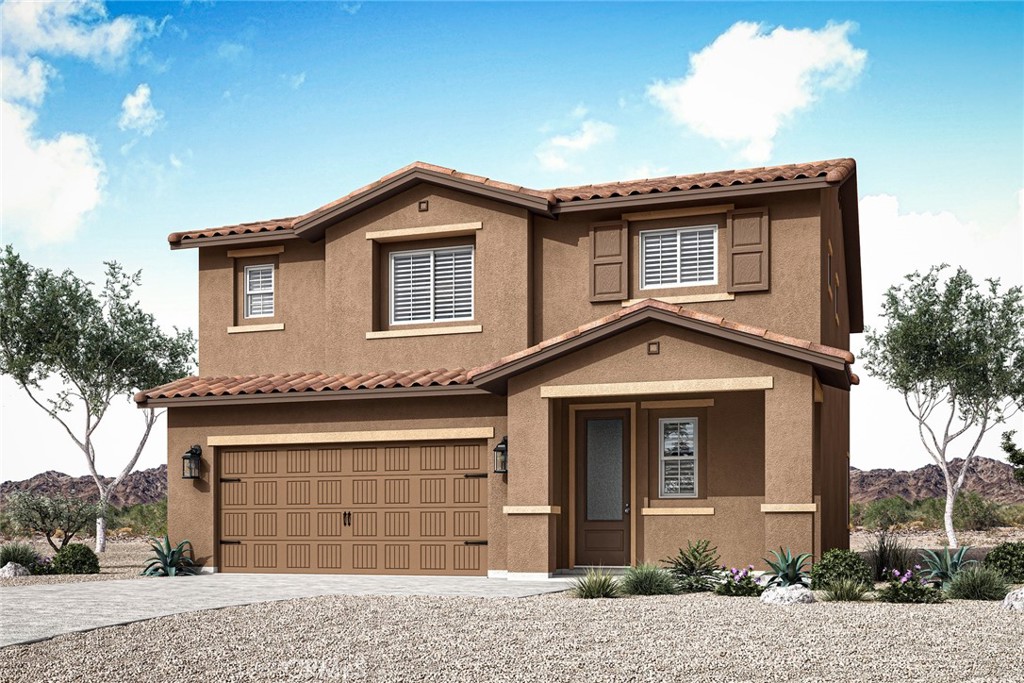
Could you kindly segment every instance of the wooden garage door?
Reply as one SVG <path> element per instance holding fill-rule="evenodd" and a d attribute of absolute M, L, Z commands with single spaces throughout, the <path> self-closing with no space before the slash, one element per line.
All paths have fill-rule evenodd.
<path fill-rule="evenodd" d="M 226 572 L 410 574 L 454 574 L 477 575 L 486 574 L 487 473 L 484 443 L 452 443 L 232 448 L 219 449 L 220 569 Z"/>

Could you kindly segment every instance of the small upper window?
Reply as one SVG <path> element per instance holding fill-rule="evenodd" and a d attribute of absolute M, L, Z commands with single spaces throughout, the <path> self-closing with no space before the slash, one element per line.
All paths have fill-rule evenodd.
<path fill-rule="evenodd" d="M 697 426 L 698 422 L 696 418 L 667 418 L 659 420 L 660 444 L 660 496 L 664 498 L 691 498 L 697 496 Z"/>
<path fill-rule="evenodd" d="M 273 264 L 250 265 L 244 268 L 245 298 L 244 318 L 274 317 L 274 268 Z"/>
<path fill-rule="evenodd" d="M 474 319 L 473 271 L 474 259 L 474 246 L 463 246 L 450 248 L 396 252 L 390 254 L 390 320 L 392 324 L 425 323 Z"/>
<path fill-rule="evenodd" d="M 717 226 L 704 226 L 646 231 L 640 232 L 641 252 L 641 289 L 717 284 Z"/>

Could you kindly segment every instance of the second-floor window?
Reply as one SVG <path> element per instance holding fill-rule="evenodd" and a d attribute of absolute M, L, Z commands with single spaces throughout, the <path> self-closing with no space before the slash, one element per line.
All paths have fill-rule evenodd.
<path fill-rule="evenodd" d="M 244 273 L 245 301 L 244 310 L 245 318 L 274 317 L 274 264 L 268 264 L 245 266 Z"/>
<path fill-rule="evenodd" d="M 644 231 L 640 233 L 641 289 L 717 284 L 717 226 L 703 226 Z"/>
<path fill-rule="evenodd" d="M 395 252 L 390 255 L 390 318 L 392 324 L 427 323 L 474 319 L 473 275 L 474 257 L 474 246 L 461 246 L 426 250 Z"/>

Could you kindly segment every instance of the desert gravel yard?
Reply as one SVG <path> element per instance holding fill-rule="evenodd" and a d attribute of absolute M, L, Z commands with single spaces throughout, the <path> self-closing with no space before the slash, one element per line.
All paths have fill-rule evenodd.
<path fill-rule="evenodd" d="M 42 584 L 53 584 L 120 579 L 138 578 L 147 558 L 154 554 L 148 542 L 137 539 L 115 540 L 108 540 L 106 551 L 98 555 L 100 563 L 100 574 L 90 574 L 46 575 L 4 579 L 0 577 L 0 587 Z M 29 541 L 38 552 L 46 556 L 53 556 L 53 550 L 44 540 L 34 539 Z M 80 541 L 76 538 L 74 542 L 81 542 L 93 548 L 93 539 L 87 538 Z M 16 539 L 22 541 L 26 539 Z"/>
<path fill-rule="evenodd" d="M 583 601 L 559 593 L 526 598 L 322 597 L 198 612 L 64 636 L 39 643 L 0 649 L 0 681 L 127 681 L 150 680 L 275 681 L 771 681 L 1024 681 L 1024 616 L 991 603 L 956 601 L 938 605 L 822 603 L 784 607 L 763 605 L 755 598 L 727 598 L 707 594 Z"/>

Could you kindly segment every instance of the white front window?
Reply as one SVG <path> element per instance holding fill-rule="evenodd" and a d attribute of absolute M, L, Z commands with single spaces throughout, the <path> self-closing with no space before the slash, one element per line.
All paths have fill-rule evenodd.
<path fill-rule="evenodd" d="M 473 277 L 474 246 L 457 247 L 415 251 L 395 252 L 390 255 L 390 324 L 425 323 L 474 319 Z"/>
<path fill-rule="evenodd" d="M 244 268 L 245 296 L 244 318 L 274 317 L 274 264 L 251 265 Z"/>
<path fill-rule="evenodd" d="M 698 418 L 667 418 L 659 420 L 660 466 L 660 498 L 691 498 L 697 496 L 697 455 L 698 451 L 697 438 Z"/>
<path fill-rule="evenodd" d="M 641 280 L 640 287 L 644 289 L 717 284 L 717 225 L 645 231 L 640 232 L 641 252 Z"/>

